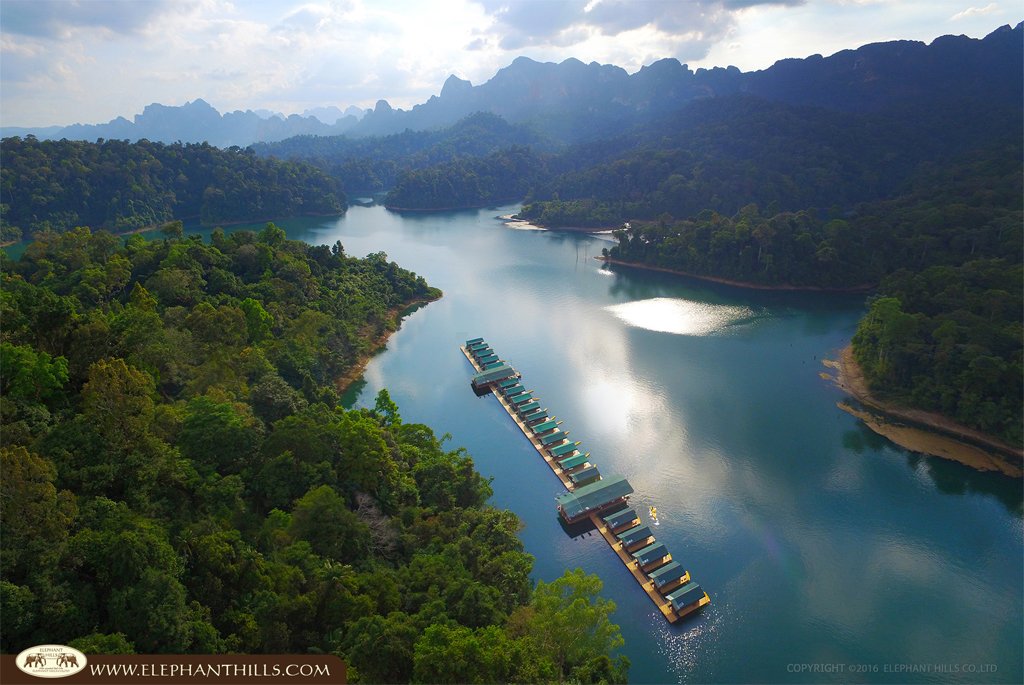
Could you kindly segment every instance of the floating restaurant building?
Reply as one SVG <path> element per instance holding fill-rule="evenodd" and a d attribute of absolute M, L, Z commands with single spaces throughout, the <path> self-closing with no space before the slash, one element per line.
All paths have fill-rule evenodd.
<path fill-rule="evenodd" d="M 556 498 L 557 508 L 562 517 L 570 524 L 585 519 L 592 513 L 597 513 L 608 508 L 624 503 L 633 490 L 627 479 L 621 476 L 609 476 L 598 481 L 578 488 Z"/>

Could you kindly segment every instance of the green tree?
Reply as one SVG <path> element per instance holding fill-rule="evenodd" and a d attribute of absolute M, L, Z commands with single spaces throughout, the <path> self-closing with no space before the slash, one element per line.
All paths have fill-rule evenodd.
<path fill-rule="evenodd" d="M 537 646 L 541 654 L 547 656 L 556 667 L 559 680 L 577 679 L 589 674 L 605 677 L 604 669 L 595 669 L 595 659 L 607 658 L 625 643 L 618 628 L 609 618 L 616 608 L 614 603 L 599 596 L 603 584 L 597 576 L 585 574 L 581 569 L 565 572 L 562 577 L 550 583 L 540 581 L 535 589 L 529 606 L 519 610 L 510 619 L 511 635 L 529 637 Z M 611 659 L 610 679 L 606 682 L 626 683 L 629 661 L 623 654 Z"/>
<path fill-rule="evenodd" d="M 22 446 L 2 446 L 0 450 L 0 518 L 3 522 L 4 543 L 0 551 L 0 572 L 5 579 L 18 580 L 50 568 L 64 548 L 76 510 L 75 496 L 67 490 L 58 491 L 54 484 L 57 474 L 53 464 Z"/>
<path fill-rule="evenodd" d="M 355 668 L 361 681 L 373 683 L 405 683 L 410 681 L 413 671 L 414 645 L 419 634 L 408 615 L 397 611 L 385 616 L 376 615 L 359 618 L 352 625 L 340 647 L 348 663 Z"/>
<path fill-rule="evenodd" d="M 273 323 L 273 317 L 265 310 L 260 302 L 250 297 L 241 301 L 239 306 L 243 312 L 245 316 L 248 338 L 250 342 L 255 344 L 264 340 L 270 336 Z"/>
<path fill-rule="evenodd" d="M 347 506 L 343 498 L 331 487 L 323 485 L 310 491 L 296 501 L 292 516 L 290 532 L 294 538 L 307 541 L 318 554 L 331 559 L 351 563 L 365 557 L 369 544 L 369 530 Z"/>
<path fill-rule="evenodd" d="M 122 633 L 105 634 L 99 633 L 91 633 L 91 634 L 72 640 L 67 644 L 72 647 L 78 649 L 87 655 L 92 654 L 136 654 L 134 644 Z"/>
<path fill-rule="evenodd" d="M 56 396 L 68 379 L 68 360 L 63 357 L 52 358 L 47 352 L 36 352 L 32 347 L 25 345 L 14 345 L 3 341 L 0 345 L 0 387 L 2 394 L 10 398 L 28 400 L 39 402 L 49 401 Z"/>
<path fill-rule="evenodd" d="M 127 449 L 140 442 L 148 432 L 153 417 L 154 405 L 153 396 L 155 389 L 152 377 L 125 363 L 122 358 L 99 360 L 89 367 L 88 379 L 82 390 L 83 415 L 111 444 L 119 448 Z"/>

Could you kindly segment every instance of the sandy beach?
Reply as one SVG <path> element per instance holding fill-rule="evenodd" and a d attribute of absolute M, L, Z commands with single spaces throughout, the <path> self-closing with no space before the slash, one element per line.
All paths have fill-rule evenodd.
<path fill-rule="evenodd" d="M 572 227 L 565 226 L 549 227 L 532 223 L 526 220 L 517 218 L 517 215 L 511 214 L 497 217 L 501 220 L 510 228 L 518 230 L 537 230 L 552 231 L 556 232 L 561 231 L 605 235 L 609 235 L 618 229 L 612 228 Z"/>
<path fill-rule="evenodd" d="M 842 349 L 837 360 L 823 360 L 823 364 L 835 372 L 835 376 L 825 373 L 821 374 L 823 378 L 830 380 L 857 400 L 863 407 L 857 408 L 846 402 L 838 402 L 837 406 L 860 419 L 872 430 L 909 450 L 956 461 L 982 471 L 997 471 L 1014 478 L 1024 477 L 1024 451 L 936 413 L 900 407 L 874 397 L 869 391 L 861 370 L 853 356 L 852 347 L 848 345 Z"/>

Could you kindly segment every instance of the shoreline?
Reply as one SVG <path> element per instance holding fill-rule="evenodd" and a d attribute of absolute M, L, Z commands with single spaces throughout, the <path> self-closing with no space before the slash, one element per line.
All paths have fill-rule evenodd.
<path fill-rule="evenodd" d="M 713 276 L 703 275 L 662 267 L 601 256 L 593 257 L 606 263 L 646 270 L 662 272 L 715 283 L 753 290 L 791 292 L 812 292 L 846 294 L 857 294 L 869 292 L 875 288 L 877 284 L 865 284 L 843 288 L 834 288 L 815 286 L 798 286 L 785 284 L 773 285 L 748 282 Z"/>
<path fill-rule="evenodd" d="M 121 232 L 112 232 L 106 229 L 87 227 L 92 231 L 106 231 L 117 237 L 122 237 L 152 232 L 171 222 L 178 221 L 184 222 L 193 220 L 197 217 L 171 219 L 163 223 L 147 225 Z M 242 220 L 226 222 L 217 222 L 210 224 L 199 223 L 198 226 L 204 229 L 211 228 L 235 226 L 249 224 L 267 223 L 282 219 L 282 217 L 274 217 L 266 219 Z M 310 217 L 317 218 L 341 216 L 347 212 L 347 208 L 340 213 L 306 213 L 284 218 L 285 219 Z M 10 241 L 0 244 L 0 249 L 22 243 L 31 243 L 34 239 L 30 238 L 17 241 Z"/>
<path fill-rule="evenodd" d="M 901 407 L 877 398 L 870 393 L 862 372 L 853 355 L 851 344 L 841 350 L 837 360 L 823 360 L 824 365 L 837 373 L 835 377 L 822 371 L 821 376 L 848 393 L 862 405 L 864 409 L 858 409 L 843 401 L 837 402 L 838 407 L 861 420 L 867 427 L 898 445 L 912 451 L 959 462 L 980 471 L 995 471 L 1013 478 L 1024 477 L 1024 451 L 974 429 L 963 425 L 937 413 Z"/>
<path fill-rule="evenodd" d="M 341 397 L 352 385 L 362 377 L 370 361 L 383 350 L 390 337 L 400 329 L 401 323 L 405 317 L 401 313 L 413 308 L 417 309 L 422 306 L 439 300 L 444 294 L 432 299 L 420 299 L 409 302 L 388 311 L 388 315 L 392 322 L 393 327 L 387 328 L 372 339 L 370 343 L 370 349 L 358 357 L 352 367 L 334 381 L 335 388 Z"/>
<path fill-rule="evenodd" d="M 562 231 L 576 233 L 601 234 L 609 235 L 619 228 L 613 227 L 553 226 L 547 226 L 537 223 L 533 223 L 526 219 L 519 218 L 518 215 L 511 214 L 497 217 L 509 225 L 518 226 L 523 229 L 542 230 L 556 232 Z"/>
<path fill-rule="evenodd" d="M 505 199 L 493 201 L 483 204 L 448 207 L 415 208 L 401 207 L 383 204 L 384 208 L 389 211 L 412 213 L 430 213 L 465 210 L 478 209 L 494 208 L 517 202 L 515 199 Z"/>

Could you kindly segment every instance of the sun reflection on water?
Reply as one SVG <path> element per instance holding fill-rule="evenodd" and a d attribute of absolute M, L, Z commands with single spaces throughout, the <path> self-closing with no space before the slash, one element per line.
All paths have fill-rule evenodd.
<path fill-rule="evenodd" d="M 719 305 L 682 299 L 660 297 L 609 306 L 604 308 L 630 326 L 680 335 L 705 336 L 721 333 L 725 328 L 755 316 L 754 311 L 748 307 Z"/>

